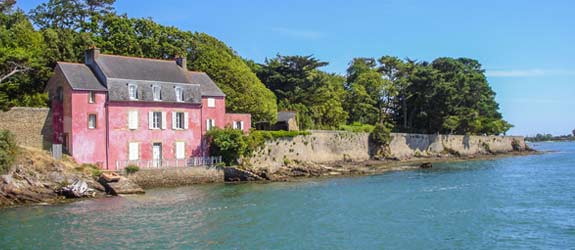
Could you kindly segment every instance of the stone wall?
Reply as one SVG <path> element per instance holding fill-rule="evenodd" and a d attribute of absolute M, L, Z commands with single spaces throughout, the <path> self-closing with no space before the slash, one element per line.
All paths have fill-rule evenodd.
<path fill-rule="evenodd" d="M 140 186 L 144 188 L 162 187 L 179 186 L 204 183 L 224 182 L 224 174 L 223 170 L 209 169 L 202 167 L 186 167 L 184 168 L 147 169 L 143 169 L 129 176 L 129 179 L 133 181 Z"/>
<path fill-rule="evenodd" d="M 33 147 L 43 149 L 47 149 L 51 148 L 52 138 L 52 116 L 49 108 L 37 108 L 15 107 L 7 111 L 0 111 L 0 129 L 4 129 L 9 130 L 16 135 L 16 139 L 19 145 Z"/>
<path fill-rule="evenodd" d="M 257 152 L 255 157 L 249 160 L 255 166 L 267 167 L 274 170 L 289 162 L 303 162 L 326 163 L 345 160 L 362 161 L 370 159 L 372 149 L 369 144 L 369 133 L 356 133 L 340 131 L 313 131 L 311 135 L 280 139 L 266 143 L 265 147 Z M 525 146 L 524 137 L 502 136 L 476 136 L 411 134 L 393 133 L 390 145 L 390 156 L 403 160 L 415 157 L 455 154 L 466 156 L 481 154 L 509 152 L 513 151 L 513 140 L 517 141 L 519 146 L 524 150 Z"/>

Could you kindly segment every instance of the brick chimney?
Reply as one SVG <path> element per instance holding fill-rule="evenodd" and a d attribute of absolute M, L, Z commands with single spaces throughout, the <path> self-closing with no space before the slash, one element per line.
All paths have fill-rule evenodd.
<path fill-rule="evenodd" d="M 187 70 L 187 62 L 185 57 L 177 55 L 175 58 L 176 64 L 185 70 Z"/>
<path fill-rule="evenodd" d="M 85 53 L 85 64 L 90 65 L 95 63 L 95 59 L 97 59 L 100 54 L 100 49 L 94 46 L 92 46 L 92 47 L 86 50 Z"/>

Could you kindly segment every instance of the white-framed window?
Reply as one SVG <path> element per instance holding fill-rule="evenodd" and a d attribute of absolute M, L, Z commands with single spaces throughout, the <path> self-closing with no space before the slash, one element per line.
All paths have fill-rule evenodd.
<path fill-rule="evenodd" d="M 91 129 L 95 129 L 97 125 L 96 119 L 96 115 L 94 114 L 89 114 L 88 117 L 88 128 Z"/>
<path fill-rule="evenodd" d="M 138 129 L 139 118 L 138 117 L 138 111 L 129 111 L 128 114 L 128 128 L 132 130 Z"/>
<path fill-rule="evenodd" d="M 186 112 L 172 112 L 172 129 L 177 130 L 179 130 L 188 129 L 188 113 Z"/>
<path fill-rule="evenodd" d="M 130 142 L 129 145 L 128 159 L 131 161 L 135 160 L 139 160 L 139 143 L 137 142 Z"/>
<path fill-rule="evenodd" d="M 148 118 L 149 126 L 150 129 L 166 129 L 166 114 L 165 112 L 151 111 L 149 114 Z"/>
<path fill-rule="evenodd" d="M 206 131 L 208 131 L 212 129 L 216 126 L 215 124 L 215 120 L 213 119 L 207 119 L 206 122 Z"/>
<path fill-rule="evenodd" d="M 153 93 L 153 100 L 156 101 L 161 101 L 161 87 L 158 85 L 154 85 L 153 87 L 152 85 Z"/>
<path fill-rule="evenodd" d="M 184 95 L 183 88 L 181 87 L 176 87 L 175 89 L 176 101 L 179 102 L 183 102 L 184 100 Z"/>
<path fill-rule="evenodd" d="M 215 99 L 213 98 L 208 98 L 207 101 L 207 106 L 210 108 L 212 108 L 216 106 L 215 101 Z"/>
<path fill-rule="evenodd" d="M 95 93 L 94 91 L 89 91 L 88 96 L 88 102 L 92 104 L 96 102 L 96 98 Z"/>
<path fill-rule="evenodd" d="M 176 146 L 175 155 L 176 159 L 185 159 L 185 142 L 176 142 Z"/>
<path fill-rule="evenodd" d="M 138 95 L 137 90 L 138 89 L 137 85 L 133 84 L 129 84 L 128 86 L 129 92 L 129 96 L 130 100 L 136 100 L 138 99 Z"/>
<path fill-rule="evenodd" d="M 243 121 L 234 121 L 232 124 L 232 128 L 234 129 L 238 129 L 243 130 L 244 128 L 244 126 Z"/>

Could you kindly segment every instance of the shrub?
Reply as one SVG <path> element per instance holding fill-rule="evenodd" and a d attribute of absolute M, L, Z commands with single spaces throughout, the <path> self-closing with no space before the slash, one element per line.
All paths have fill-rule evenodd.
<path fill-rule="evenodd" d="M 238 164 L 238 160 L 242 157 L 248 157 L 264 146 L 266 141 L 270 141 L 282 138 L 292 138 L 301 135 L 310 135 L 310 132 L 304 131 L 265 131 L 253 130 L 247 136 L 240 130 L 228 128 L 223 129 L 214 129 L 209 131 L 206 135 L 208 136 L 210 143 L 210 154 L 216 156 L 222 156 L 222 160 L 228 165 Z"/>
<path fill-rule="evenodd" d="M 368 124 L 364 124 L 359 122 L 355 122 L 349 125 L 340 125 L 339 128 L 341 130 L 352 132 L 365 133 L 371 133 L 373 130 L 375 126 Z"/>
<path fill-rule="evenodd" d="M 125 166 L 125 170 L 128 175 L 133 174 L 139 171 L 141 169 L 138 166 L 134 165 L 130 165 L 126 167 Z"/>
<path fill-rule="evenodd" d="M 10 131 L 6 130 L 0 130 L 0 173 L 4 173 L 8 171 L 15 160 L 16 156 L 18 152 L 18 148 L 16 144 L 15 136 Z"/>
<path fill-rule="evenodd" d="M 384 156 L 387 154 L 391 140 L 391 135 L 392 125 L 388 123 L 382 123 L 376 125 L 372 131 L 369 136 L 369 140 L 372 145 L 375 149 L 375 155 L 380 156 Z"/>
<path fill-rule="evenodd" d="M 248 150 L 248 144 L 247 139 L 242 130 L 227 128 L 224 129 L 215 129 L 211 130 L 206 134 L 210 141 L 210 154 L 213 155 L 221 156 L 223 161 L 227 165 L 237 164 L 240 157 L 245 155 Z"/>
<path fill-rule="evenodd" d="M 522 148 L 519 141 L 517 139 L 513 139 L 511 145 L 513 150 L 516 151 L 522 151 Z"/>

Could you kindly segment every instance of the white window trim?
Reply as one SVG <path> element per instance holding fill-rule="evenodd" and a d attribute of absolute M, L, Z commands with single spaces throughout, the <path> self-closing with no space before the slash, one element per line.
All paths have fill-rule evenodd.
<path fill-rule="evenodd" d="M 129 99 L 132 100 L 138 100 L 138 86 L 135 84 L 128 84 Z M 132 86 L 134 89 L 133 96 L 132 94 Z"/>
<path fill-rule="evenodd" d="M 182 87 L 175 87 L 175 91 L 176 99 L 177 102 L 184 102 L 184 92 Z"/>
<path fill-rule="evenodd" d="M 183 130 L 187 129 L 187 117 L 188 119 L 187 113 L 183 112 L 172 112 L 172 129 L 175 130 Z M 178 120 L 178 115 L 182 113 L 181 118 L 182 119 L 179 123 Z M 177 126 L 181 124 L 182 125 L 181 127 Z"/>
<path fill-rule="evenodd" d="M 89 91 L 88 94 L 88 101 L 91 105 L 92 104 L 96 103 L 96 95 L 94 91 Z"/>
<path fill-rule="evenodd" d="M 216 119 L 207 119 L 206 122 L 206 131 L 208 131 L 216 127 L 215 120 Z"/>
<path fill-rule="evenodd" d="M 166 129 L 166 113 L 164 112 L 154 111 L 150 111 L 149 114 L 149 128 L 152 129 Z M 158 118 L 157 122 L 158 122 L 157 126 L 155 126 L 156 120 L 153 116 L 157 113 L 161 114 L 160 115 Z"/>
<path fill-rule="evenodd" d="M 153 85 L 152 88 L 152 92 L 154 102 L 155 101 L 161 101 L 162 99 L 161 90 L 161 86 L 157 85 Z M 157 89 L 157 93 L 156 91 Z"/>
<path fill-rule="evenodd" d="M 88 114 L 88 129 L 96 129 L 97 127 L 97 115 L 95 114 Z M 94 117 L 93 127 L 92 125 L 91 122 L 91 117 Z"/>
<path fill-rule="evenodd" d="M 210 108 L 215 108 L 216 106 L 215 98 L 207 98 L 207 107 Z"/>

